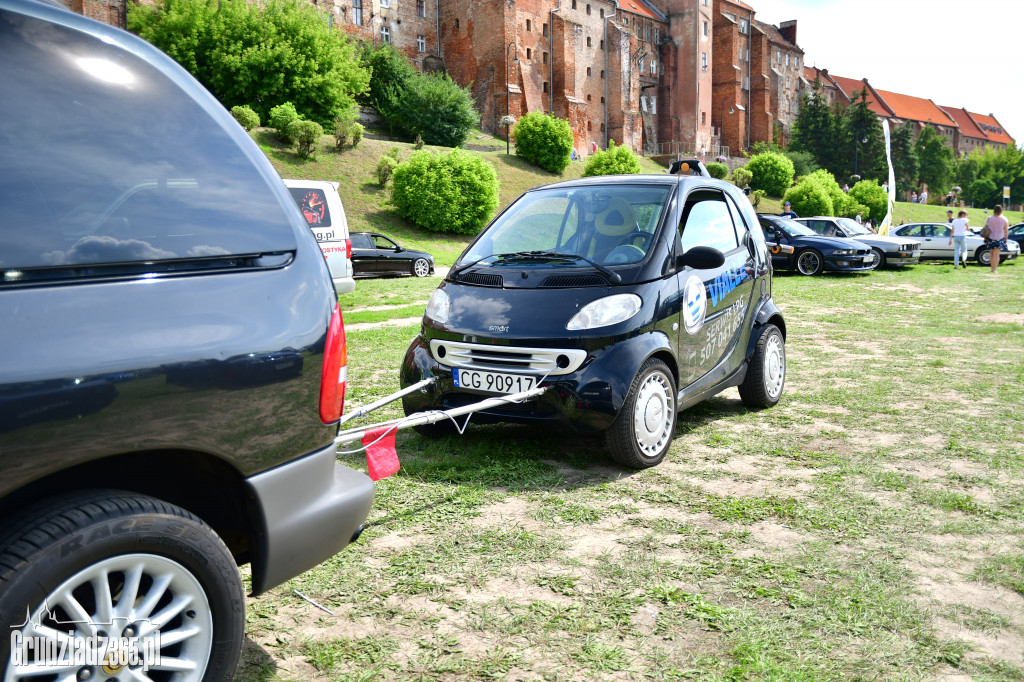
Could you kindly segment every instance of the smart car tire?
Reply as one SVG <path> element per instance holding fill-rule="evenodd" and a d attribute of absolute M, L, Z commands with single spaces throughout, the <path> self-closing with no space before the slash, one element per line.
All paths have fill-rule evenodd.
<path fill-rule="evenodd" d="M 823 270 L 824 264 L 824 260 L 821 253 L 814 249 L 806 249 L 800 253 L 797 259 L 797 269 L 802 275 L 813 276 L 819 275 Z"/>
<path fill-rule="evenodd" d="M 426 259 L 418 258 L 413 262 L 412 269 L 412 274 L 418 277 L 426 277 L 429 273 L 429 264 Z"/>
<path fill-rule="evenodd" d="M 775 406 L 781 397 L 784 385 L 786 364 L 784 339 L 778 327 L 768 323 L 762 332 L 755 346 L 744 381 L 738 388 L 742 402 L 749 408 L 765 408 Z"/>
<path fill-rule="evenodd" d="M 150 497 L 121 491 L 103 490 L 77 493 L 30 508 L 9 523 L 0 540 L 0 627 L 5 633 L 28 621 L 21 630 L 31 637 L 32 622 L 53 626 L 71 633 L 70 641 L 86 640 L 90 634 L 111 637 L 139 637 L 142 642 L 158 625 L 161 662 L 149 670 L 179 671 L 180 680 L 230 680 L 237 665 L 244 629 L 244 597 L 238 570 L 230 552 L 212 528 L 186 510 Z M 113 665 L 67 671 L 78 679 L 125 679 L 118 674 L 123 668 Z M 7 679 L 22 679 L 12 663 L 12 636 L 0 637 L 0 662 L 7 664 Z M 85 627 L 54 624 L 50 617 L 89 623 Z"/>
<path fill-rule="evenodd" d="M 880 249 L 876 248 L 871 248 L 875 255 L 875 260 L 871 269 L 873 270 L 882 269 L 886 266 L 886 258 L 884 254 Z"/>
<path fill-rule="evenodd" d="M 658 465 L 664 458 L 674 436 L 677 412 L 675 381 L 671 372 L 664 362 L 656 358 L 650 358 L 641 367 L 634 378 L 619 413 L 606 433 L 607 446 L 614 460 L 623 466 L 635 469 L 643 469 Z"/>

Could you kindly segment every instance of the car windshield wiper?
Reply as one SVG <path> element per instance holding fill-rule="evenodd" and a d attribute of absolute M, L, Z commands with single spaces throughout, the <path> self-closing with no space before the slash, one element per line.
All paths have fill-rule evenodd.
<path fill-rule="evenodd" d="M 569 262 L 583 261 L 589 264 L 603 274 L 610 283 L 615 284 L 621 282 L 621 276 L 617 273 L 589 258 L 580 255 L 553 251 L 524 251 L 502 255 L 502 262 L 509 262 L 535 260 L 559 260 Z"/>

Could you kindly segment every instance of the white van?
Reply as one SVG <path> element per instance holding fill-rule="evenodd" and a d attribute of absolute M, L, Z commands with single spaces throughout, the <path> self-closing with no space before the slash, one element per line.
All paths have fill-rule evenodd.
<path fill-rule="evenodd" d="M 339 183 L 330 181 L 284 179 L 285 184 L 301 210 L 318 242 L 327 262 L 336 289 L 339 294 L 351 292 L 355 287 L 351 257 L 351 244 L 346 216 L 338 191 Z"/>

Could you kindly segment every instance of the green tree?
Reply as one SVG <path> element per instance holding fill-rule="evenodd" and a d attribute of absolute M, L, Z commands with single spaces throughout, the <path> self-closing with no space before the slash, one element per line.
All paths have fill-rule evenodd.
<path fill-rule="evenodd" d="M 969 198 L 973 206 L 984 207 L 991 207 L 1000 202 L 1002 191 L 991 178 L 983 177 L 974 181 L 969 188 Z"/>
<path fill-rule="evenodd" d="M 978 164 L 978 177 L 987 178 L 993 181 L 999 192 L 1000 199 L 1003 187 L 1011 186 L 1011 198 L 1015 197 L 1018 203 L 1024 194 L 1024 156 L 1017 147 L 1011 145 L 999 150 L 987 147 L 972 153 L 972 157 L 976 157 Z"/>
<path fill-rule="evenodd" d="M 914 143 L 914 124 L 908 121 L 904 124 L 893 128 L 891 132 L 890 145 L 894 174 L 896 181 L 896 191 L 901 195 L 911 191 L 916 185 L 919 168 L 918 159 Z"/>
<path fill-rule="evenodd" d="M 600 150 L 589 158 L 586 164 L 583 175 L 590 176 L 622 174 L 637 174 L 643 172 L 636 154 L 629 147 L 616 145 L 614 140 L 609 140 L 608 150 Z"/>
<path fill-rule="evenodd" d="M 367 88 L 371 75 L 357 60 L 354 46 L 342 33 L 329 26 L 322 11 L 301 0 L 272 0 L 251 4 L 242 0 L 164 0 L 156 6 L 128 3 L 127 27 L 169 55 L 188 70 L 228 108 L 238 105 L 249 105 L 265 121 L 273 106 L 290 101 L 305 118 L 330 126 L 337 115 L 352 105 L 355 97 Z"/>
<path fill-rule="evenodd" d="M 782 154 L 775 152 L 766 152 L 754 156 L 745 167 L 752 173 L 751 188 L 756 189 L 763 189 L 769 196 L 781 197 L 793 182 L 794 168 L 792 161 Z"/>
<path fill-rule="evenodd" d="M 792 127 L 790 150 L 809 153 L 818 166 L 826 168 L 836 168 L 836 142 L 839 126 L 837 114 L 824 95 L 820 81 L 815 80 L 810 89 L 802 97 L 800 109 Z"/>
<path fill-rule="evenodd" d="M 855 174 L 865 178 L 884 179 L 888 174 L 888 168 L 885 157 L 884 134 L 879 119 L 871 110 L 867 102 L 867 91 L 854 94 L 853 101 L 845 110 L 841 119 L 840 132 L 839 157 L 844 160 L 842 168 L 833 170 L 833 174 L 837 177 Z"/>
<path fill-rule="evenodd" d="M 949 187 L 953 173 L 954 163 L 954 156 L 952 148 L 947 145 L 933 126 L 925 126 L 918 135 L 915 145 L 915 149 L 919 162 L 919 180 L 927 185 L 931 194 L 938 192 L 944 193 Z"/>
<path fill-rule="evenodd" d="M 368 88 L 360 100 L 375 108 L 382 117 L 393 135 L 401 133 L 403 128 L 402 121 L 401 98 L 418 74 L 407 58 L 396 50 L 392 45 L 386 43 L 376 47 L 366 43 L 359 55 L 360 61 L 366 69 L 373 73 Z"/>
<path fill-rule="evenodd" d="M 516 146 L 516 155 L 537 166 L 554 173 L 560 173 L 570 164 L 573 145 L 573 136 L 568 121 L 537 111 L 527 113 L 521 117 L 512 130 Z"/>
<path fill-rule="evenodd" d="M 415 152 L 409 160 L 400 164 L 394 171 L 392 178 L 392 202 L 399 214 L 411 222 L 434 232 L 449 232 L 463 234 L 475 234 L 482 228 L 498 205 L 498 178 L 493 166 L 478 156 L 457 149 L 444 155 L 423 150 Z"/>
<path fill-rule="evenodd" d="M 479 124 L 480 116 L 474 107 L 472 96 L 468 89 L 459 87 L 447 74 L 417 74 L 407 85 L 399 100 L 400 120 L 406 134 L 411 137 L 419 135 L 424 143 L 449 147 L 458 147 L 464 144 L 472 129 Z"/>
<path fill-rule="evenodd" d="M 791 202 L 794 212 L 801 216 L 826 216 L 833 215 L 833 205 L 828 191 L 813 179 L 808 176 L 804 178 L 794 186 L 788 189 L 785 194 L 785 200 Z"/>
<path fill-rule="evenodd" d="M 888 207 L 888 196 L 885 190 L 873 179 L 859 181 L 850 190 L 849 195 L 854 201 L 868 208 L 867 215 L 863 216 L 880 222 L 886 215 Z"/>

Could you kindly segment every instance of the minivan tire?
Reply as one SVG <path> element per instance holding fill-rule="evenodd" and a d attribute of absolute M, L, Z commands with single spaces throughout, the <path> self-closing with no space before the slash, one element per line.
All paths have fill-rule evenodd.
<path fill-rule="evenodd" d="M 132 636 L 128 628 L 145 629 L 153 624 L 147 618 L 163 612 L 174 599 L 191 599 L 172 618 L 161 618 L 160 638 L 192 633 L 172 648 L 173 657 L 192 661 L 203 674 L 183 677 L 188 680 L 231 680 L 238 662 L 244 631 L 245 602 L 239 573 L 232 555 L 213 529 L 188 511 L 149 496 L 114 490 L 92 490 L 64 496 L 32 507 L 10 519 L 0 539 L 0 629 L 6 634 L 26 621 L 26 615 L 43 607 L 74 616 L 66 619 L 108 624 L 94 629 L 109 637 Z M 119 599 L 134 581 L 128 576 L 139 575 L 131 603 L 134 609 L 147 605 L 147 598 L 155 600 L 146 616 L 136 616 L 137 622 L 122 622 Z M 0 669 L 12 663 L 12 636 L 0 636 Z M 72 591 L 82 610 L 74 614 L 60 595 Z M 98 667 L 84 674 L 101 679 L 116 676 L 109 670 L 105 676 Z M 72 638 L 86 640 L 89 628 L 76 628 Z M 106 607 L 114 614 L 108 621 L 100 617 Z M 95 588 L 106 581 L 107 591 Z"/>
<path fill-rule="evenodd" d="M 676 389 L 674 377 L 666 364 L 658 358 L 649 358 L 641 367 L 634 378 L 624 401 L 610 428 L 606 432 L 607 447 L 613 459 L 622 466 L 634 469 L 644 469 L 658 465 L 664 458 L 671 444 L 675 431 L 677 411 Z"/>
<path fill-rule="evenodd" d="M 756 344 L 743 381 L 738 388 L 743 404 L 751 408 L 765 408 L 775 406 L 779 401 L 784 389 L 786 364 L 785 359 L 785 342 L 780 330 L 775 324 L 768 324 L 764 328 Z"/>

